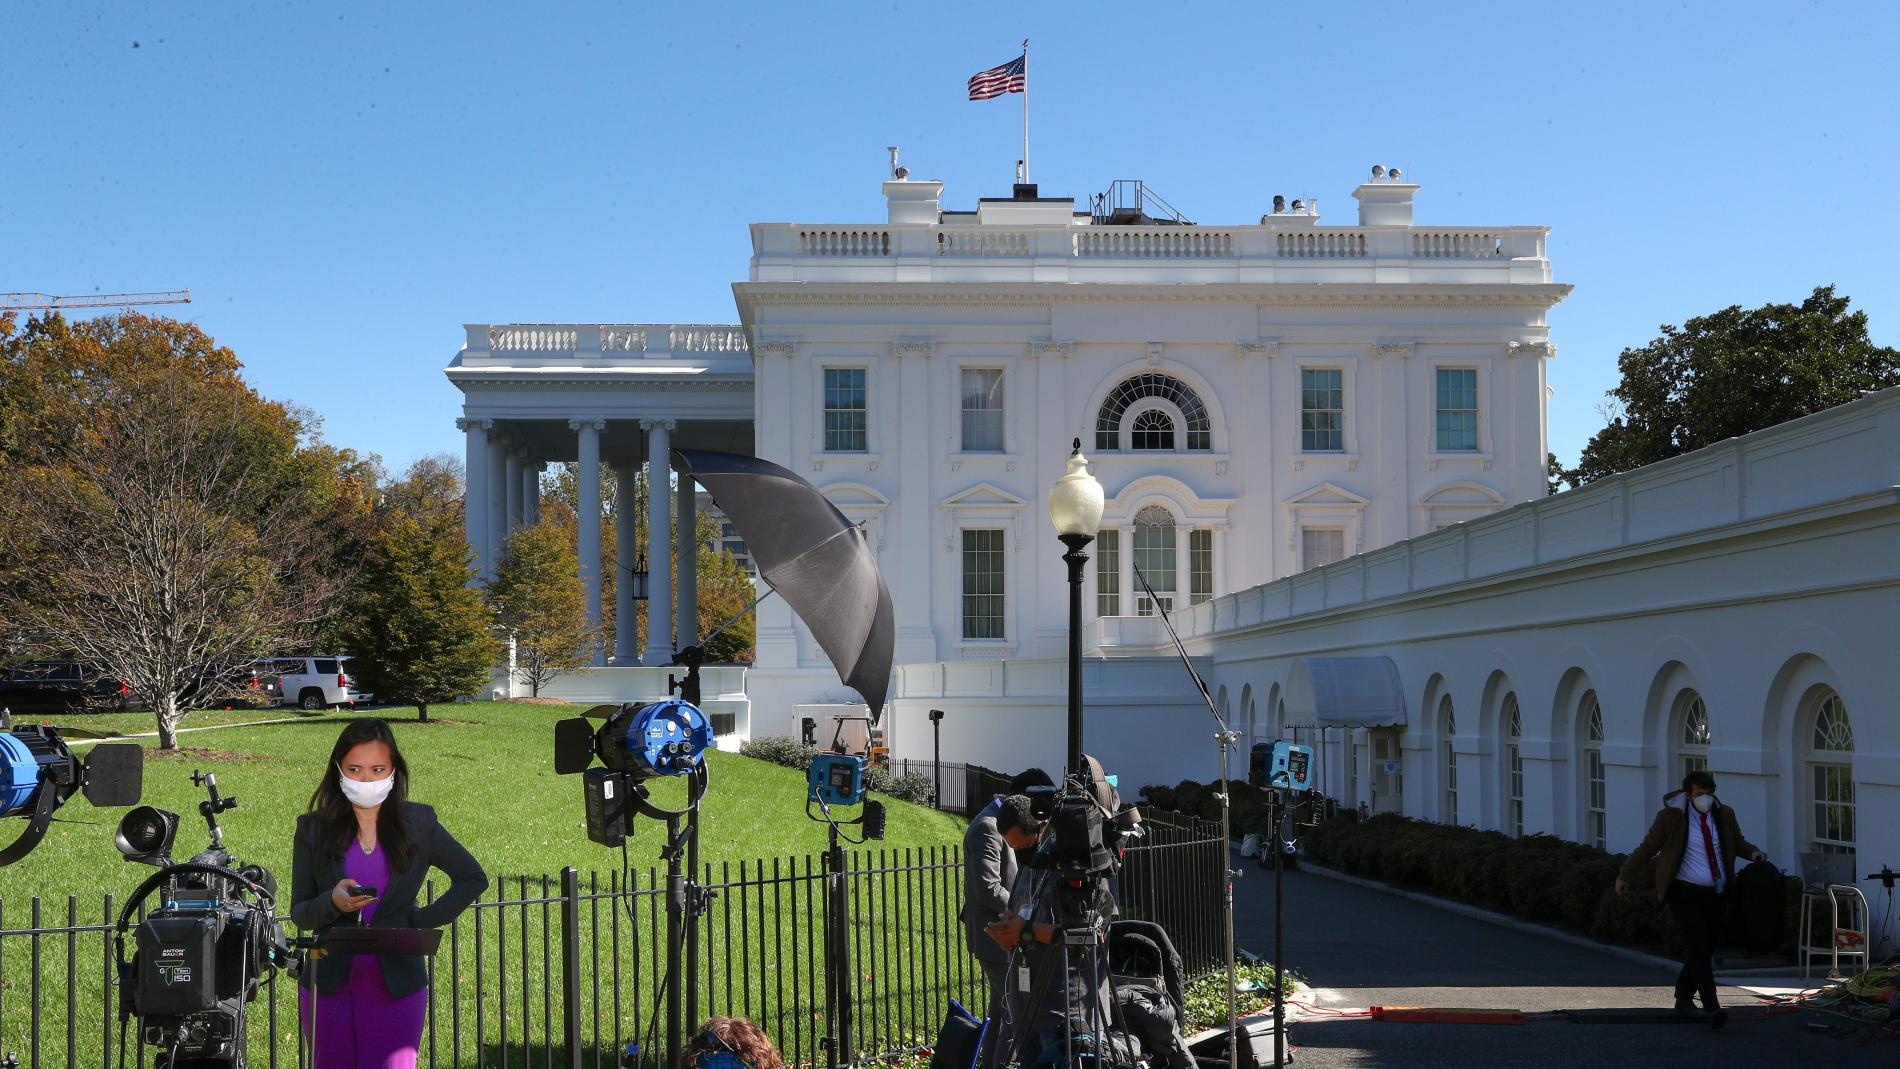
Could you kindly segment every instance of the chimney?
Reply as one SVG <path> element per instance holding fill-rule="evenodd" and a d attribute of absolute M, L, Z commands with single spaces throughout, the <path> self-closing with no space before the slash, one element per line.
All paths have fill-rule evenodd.
<path fill-rule="evenodd" d="M 1359 202 L 1359 225 L 1363 227 L 1388 227 L 1409 226 L 1413 224 L 1414 200 L 1419 185 L 1403 180 L 1402 172 L 1398 167 L 1387 171 L 1384 167 L 1375 165 L 1372 170 L 1372 177 L 1353 191 L 1353 195 Z"/>
<path fill-rule="evenodd" d="M 943 185 L 942 181 L 895 179 L 883 183 L 883 191 L 888 203 L 888 222 L 892 225 L 936 225 L 940 220 L 939 202 Z"/>

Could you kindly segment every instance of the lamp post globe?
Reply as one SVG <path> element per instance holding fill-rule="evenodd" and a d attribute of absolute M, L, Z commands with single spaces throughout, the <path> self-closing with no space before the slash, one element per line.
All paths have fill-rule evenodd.
<path fill-rule="evenodd" d="M 1073 443 L 1065 474 L 1054 483 L 1049 496 L 1049 513 L 1059 539 L 1068 548 L 1062 559 L 1068 565 L 1069 603 L 1067 730 L 1065 758 L 1069 776 L 1082 774 L 1083 732 L 1081 662 L 1081 610 L 1083 567 L 1089 559 L 1084 550 L 1098 532 L 1105 502 L 1102 485 L 1088 472 L 1079 437 Z"/>

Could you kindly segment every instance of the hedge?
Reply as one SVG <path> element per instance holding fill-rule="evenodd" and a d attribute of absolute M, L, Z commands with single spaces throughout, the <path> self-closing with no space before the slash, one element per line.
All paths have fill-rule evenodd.
<path fill-rule="evenodd" d="M 1623 897 L 1614 894 L 1614 882 L 1625 856 L 1544 834 L 1515 838 L 1500 833 L 1382 814 L 1365 820 L 1348 811 L 1310 831 L 1302 841 L 1306 854 L 1317 863 L 1351 874 L 1585 935 L 1595 940 L 1675 956 L 1681 948 L 1671 912 L 1658 900 L 1649 878 L 1640 879 Z M 1802 887 L 1797 877 L 1786 877 L 1787 916 L 1778 953 L 1792 957 Z M 1725 940 L 1725 945 L 1740 945 L 1739 937 Z"/>
<path fill-rule="evenodd" d="M 866 789 L 920 805 L 929 805 L 935 785 L 929 775 L 919 771 L 912 771 L 900 776 L 893 776 L 887 768 L 874 766 L 866 771 Z M 791 737 L 767 736 L 751 739 L 743 743 L 740 751 L 742 755 L 797 769 L 806 772 L 817 749 Z"/>

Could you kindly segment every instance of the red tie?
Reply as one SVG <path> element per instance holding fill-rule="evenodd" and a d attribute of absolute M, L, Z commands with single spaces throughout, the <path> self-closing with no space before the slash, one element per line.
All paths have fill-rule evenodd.
<path fill-rule="evenodd" d="M 1713 884 L 1718 891 L 1724 882 L 1713 847 L 1707 813 L 1698 811 L 1704 842 L 1705 851 Z"/>

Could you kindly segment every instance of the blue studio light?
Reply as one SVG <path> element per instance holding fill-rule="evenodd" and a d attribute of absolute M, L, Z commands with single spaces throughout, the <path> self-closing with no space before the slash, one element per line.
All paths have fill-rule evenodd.
<path fill-rule="evenodd" d="M 24 739 L 7 732 L 0 732 L 0 817 L 15 815 L 30 809 L 40 783 L 40 764 L 35 754 Z"/>
<path fill-rule="evenodd" d="M 599 755 L 609 768 L 630 773 L 637 779 L 684 775 L 703 763 L 705 751 L 713 745 L 714 735 L 709 717 L 695 705 L 681 700 L 667 700 L 644 705 L 615 714 L 602 728 L 598 748 Z"/>

